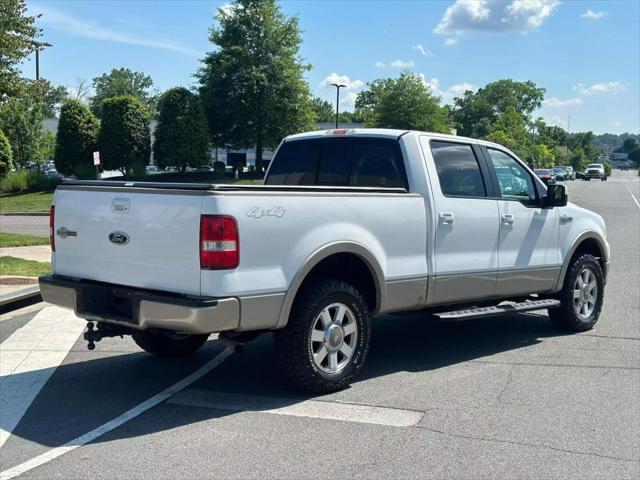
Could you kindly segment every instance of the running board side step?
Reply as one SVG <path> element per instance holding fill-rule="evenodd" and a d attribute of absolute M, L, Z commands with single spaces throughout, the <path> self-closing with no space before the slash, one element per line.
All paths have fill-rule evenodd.
<path fill-rule="evenodd" d="M 541 300 L 529 300 L 517 303 L 513 302 L 506 303 L 502 305 L 485 307 L 477 307 L 453 311 L 435 313 L 433 314 L 443 320 L 463 320 L 512 313 L 538 310 L 556 308 L 562 304 L 559 300 L 551 299 L 543 299 Z"/>

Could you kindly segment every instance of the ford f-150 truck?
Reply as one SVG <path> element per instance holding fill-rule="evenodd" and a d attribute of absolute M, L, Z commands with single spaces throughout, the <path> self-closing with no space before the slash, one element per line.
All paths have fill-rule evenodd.
<path fill-rule="evenodd" d="M 609 259 L 609 247 L 602 217 L 568 202 L 564 185 L 544 185 L 524 162 L 506 148 L 489 142 L 447 135 L 384 129 L 335 130 L 291 135 L 281 143 L 269 167 L 263 185 L 176 184 L 109 181 L 67 181 L 56 190 L 50 216 L 53 275 L 40 277 L 41 295 L 48 302 L 74 309 L 77 315 L 89 321 L 86 337 L 90 349 L 102 337 L 130 334 L 141 348 L 156 355 L 188 355 L 203 345 L 213 332 L 224 345 L 234 348 L 264 332 L 274 332 L 275 353 L 280 372 L 293 385 L 310 391 L 327 392 L 346 387 L 363 367 L 369 348 L 372 315 L 421 309 L 445 319 L 463 319 L 546 308 L 552 321 L 561 329 L 575 332 L 592 329 L 600 314 Z"/>
<path fill-rule="evenodd" d="M 587 167 L 585 178 L 588 181 L 592 179 L 599 179 L 602 181 L 606 181 L 607 177 L 605 169 L 603 164 L 598 163 L 596 164 L 589 164 Z"/>

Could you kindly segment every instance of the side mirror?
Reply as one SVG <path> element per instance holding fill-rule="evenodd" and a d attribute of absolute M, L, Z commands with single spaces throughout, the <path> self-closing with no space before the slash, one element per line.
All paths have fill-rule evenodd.
<path fill-rule="evenodd" d="M 547 190 L 546 194 L 542 199 L 541 203 L 542 208 L 562 207 L 567 205 L 568 197 L 565 185 L 559 184 L 551 184 L 547 186 Z"/>

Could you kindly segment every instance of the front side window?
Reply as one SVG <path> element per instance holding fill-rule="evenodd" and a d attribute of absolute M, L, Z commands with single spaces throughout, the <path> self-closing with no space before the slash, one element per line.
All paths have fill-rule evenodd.
<path fill-rule="evenodd" d="M 536 189 L 532 178 L 530 174 L 517 160 L 503 152 L 495 149 L 488 148 L 487 150 L 496 173 L 501 197 L 507 199 L 511 199 L 520 201 L 526 204 L 534 204 L 536 201 Z"/>
<path fill-rule="evenodd" d="M 486 197 L 486 191 L 479 165 L 471 145 L 451 142 L 431 141 L 431 148 L 442 192 L 445 196 L 466 197 Z"/>

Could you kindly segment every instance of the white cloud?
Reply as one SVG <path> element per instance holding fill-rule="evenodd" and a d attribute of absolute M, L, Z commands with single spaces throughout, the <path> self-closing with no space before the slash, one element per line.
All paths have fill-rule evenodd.
<path fill-rule="evenodd" d="M 590 96 L 599 94 L 610 93 L 617 93 L 627 91 L 623 84 L 618 81 L 611 81 L 607 82 L 599 83 L 588 86 L 581 83 L 578 84 L 573 87 L 573 90 L 584 96 Z"/>
<path fill-rule="evenodd" d="M 549 107 L 559 107 L 574 106 L 581 105 L 584 101 L 580 98 L 571 98 L 564 100 L 562 100 L 556 97 L 553 97 L 542 101 L 542 104 Z"/>
<path fill-rule="evenodd" d="M 616 121 L 610 124 L 611 127 L 615 127 L 618 128 L 623 126 L 622 122 Z"/>
<path fill-rule="evenodd" d="M 434 30 L 434 33 L 446 35 L 451 34 L 458 35 L 471 32 L 485 31 L 498 32 L 514 31 L 525 32 L 539 28 L 547 17 L 551 14 L 560 2 L 556 0 L 456 0 L 454 4 L 448 7 L 439 23 Z"/>
<path fill-rule="evenodd" d="M 453 96 L 459 96 L 463 95 L 467 91 L 475 91 L 479 88 L 472 84 L 464 82 L 460 84 L 455 84 L 447 88 L 447 93 Z"/>
<path fill-rule="evenodd" d="M 415 65 L 414 61 L 406 61 L 399 59 L 397 59 L 390 63 L 390 66 L 396 68 L 410 68 L 415 66 Z"/>
<path fill-rule="evenodd" d="M 35 15 L 42 14 L 38 21 L 42 25 L 69 35 L 79 37 L 131 45 L 155 48 L 167 50 L 194 57 L 198 57 L 202 53 L 177 44 L 172 41 L 146 37 L 105 27 L 93 22 L 80 19 L 58 10 L 38 5 L 31 5 L 28 12 Z"/>
<path fill-rule="evenodd" d="M 592 20 L 597 20 L 602 18 L 608 15 L 607 12 L 603 11 L 592 11 L 591 9 L 587 9 L 587 10 L 579 16 L 582 18 L 584 18 Z"/>
<path fill-rule="evenodd" d="M 439 87 L 439 80 L 435 77 L 429 80 L 423 73 L 419 74 L 423 84 L 429 89 L 432 94 L 437 96 L 442 97 L 444 93 Z"/>
<path fill-rule="evenodd" d="M 446 104 L 452 101 L 454 97 L 461 96 L 468 90 L 475 91 L 479 88 L 474 85 L 464 82 L 452 85 L 445 89 L 442 89 L 438 78 L 434 77 L 429 79 L 423 74 L 419 74 L 420 77 L 424 85 L 430 90 L 432 94 L 440 97 Z"/>
<path fill-rule="evenodd" d="M 444 43 L 445 43 L 446 46 L 452 46 L 457 44 L 458 43 L 458 39 L 456 38 L 447 38 Z"/>
<path fill-rule="evenodd" d="M 422 56 L 427 57 L 434 57 L 434 55 L 430 50 L 425 48 L 422 44 L 417 44 L 412 47 L 412 49 L 418 51 Z"/>
<path fill-rule="evenodd" d="M 322 89 L 332 89 L 335 94 L 335 87 L 332 86 L 333 83 L 345 85 L 345 87 L 341 89 L 340 98 L 340 104 L 348 108 L 353 108 L 358 93 L 366 86 L 362 80 L 351 80 L 349 76 L 343 75 L 339 75 L 336 73 L 332 73 L 325 78 L 318 86 Z"/>
<path fill-rule="evenodd" d="M 545 117 L 544 119 L 545 123 L 551 126 L 557 126 L 562 128 L 565 129 L 567 128 L 567 121 L 561 117 L 557 115 L 552 115 L 554 116 Z"/>
<path fill-rule="evenodd" d="M 385 68 L 386 66 L 386 64 L 380 61 L 379 61 L 374 64 L 374 67 L 379 68 Z"/>

